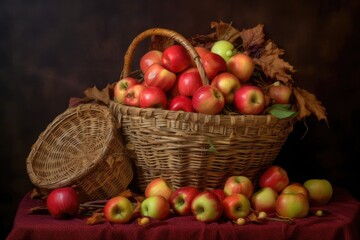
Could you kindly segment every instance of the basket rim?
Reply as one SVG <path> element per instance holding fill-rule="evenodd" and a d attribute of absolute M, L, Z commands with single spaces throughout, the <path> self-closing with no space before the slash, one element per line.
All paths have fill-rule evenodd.
<path fill-rule="evenodd" d="M 67 108 L 64 112 L 54 118 L 41 133 L 36 141 L 32 146 L 29 155 L 26 160 L 27 171 L 31 181 L 37 186 L 41 188 L 47 189 L 51 189 L 55 187 L 59 187 L 68 185 L 73 184 L 76 180 L 81 179 L 85 176 L 91 172 L 95 170 L 98 163 L 104 160 L 104 156 L 106 156 L 110 148 L 103 148 L 98 155 L 99 157 L 94 160 L 95 161 L 90 162 L 84 167 L 71 176 L 67 176 L 66 178 L 52 181 L 47 181 L 41 178 L 39 178 L 33 167 L 33 161 L 36 156 L 38 152 L 43 146 L 52 131 L 56 129 L 68 119 L 72 117 L 81 115 L 82 112 L 90 110 L 98 113 L 98 116 L 104 119 L 104 121 L 111 123 L 112 127 L 109 127 L 105 133 L 104 131 L 104 141 L 108 144 L 111 142 L 117 131 L 116 125 L 116 121 L 114 117 L 109 110 L 109 108 L 103 105 L 95 103 L 85 103 L 80 105 L 72 107 Z"/>
<path fill-rule="evenodd" d="M 195 112 L 175 111 L 166 109 L 156 108 L 143 108 L 125 105 L 112 100 L 111 100 L 109 105 L 111 110 L 119 111 L 122 115 L 126 115 L 140 117 L 149 119 L 150 118 L 154 118 L 170 120 L 180 120 L 187 121 L 199 124 L 223 125 L 226 121 L 230 126 L 245 125 L 253 126 L 260 125 L 271 126 L 279 124 L 289 123 L 293 123 L 297 121 L 295 117 L 279 119 L 274 116 L 270 114 L 253 115 L 233 114 L 220 114 L 212 115 Z"/>

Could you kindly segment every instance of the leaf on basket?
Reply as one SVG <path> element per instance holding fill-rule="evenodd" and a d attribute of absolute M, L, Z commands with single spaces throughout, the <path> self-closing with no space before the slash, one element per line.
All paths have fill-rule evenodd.
<path fill-rule="evenodd" d="M 103 211 L 96 211 L 98 212 L 94 212 L 91 216 L 87 218 L 86 223 L 88 225 L 93 225 L 103 223 L 107 220 L 105 219 Z"/>
<path fill-rule="evenodd" d="M 326 110 L 325 108 L 319 100 L 317 100 L 316 96 L 306 90 L 302 89 L 298 87 L 293 88 L 294 95 L 297 101 L 296 102 L 299 112 L 298 119 L 302 119 L 308 116 L 312 113 L 316 116 L 319 121 L 324 120 L 327 124 L 328 122 L 326 114 Z"/>
<path fill-rule="evenodd" d="M 214 28 L 215 30 L 215 36 L 217 40 L 226 40 L 233 43 L 234 42 L 240 37 L 240 32 L 229 24 L 221 21 L 219 22 L 211 22 L 211 28 Z"/>
<path fill-rule="evenodd" d="M 100 90 L 95 86 L 91 88 L 86 89 L 84 92 L 85 96 L 90 99 L 93 100 L 100 101 L 108 105 L 110 102 L 110 98 L 109 91 L 110 85 L 106 85 L 108 86 L 101 90 Z"/>
<path fill-rule="evenodd" d="M 292 80 L 291 74 L 295 72 L 294 67 L 287 62 L 283 60 L 280 56 L 284 54 L 284 50 L 277 47 L 275 43 L 270 40 L 268 40 L 265 45 L 260 56 L 256 58 L 253 58 L 254 62 L 261 67 L 264 73 L 268 77 L 281 81 L 285 83 Z"/>
<path fill-rule="evenodd" d="M 151 37 L 150 48 L 151 49 L 155 49 L 160 51 L 164 51 L 166 48 L 175 44 L 175 40 L 172 39 L 172 38 L 161 36 L 155 35 Z"/>
<path fill-rule="evenodd" d="M 242 39 L 243 43 L 242 43 L 244 50 L 248 51 L 250 48 L 262 45 L 265 41 L 265 35 L 263 31 L 263 29 L 264 25 L 260 24 L 253 28 L 247 29 L 246 29 L 240 32 L 240 35 Z"/>
<path fill-rule="evenodd" d="M 274 104 L 269 108 L 268 112 L 279 119 L 289 118 L 296 117 L 298 113 L 298 112 L 291 110 L 291 105 L 289 104 Z"/>
<path fill-rule="evenodd" d="M 44 199 L 48 196 L 47 195 L 43 193 L 38 189 L 40 188 L 34 187 L 30 195 L 31 198 L 33 199 L 37 198 L 38 200 L 39 198 Z"/>

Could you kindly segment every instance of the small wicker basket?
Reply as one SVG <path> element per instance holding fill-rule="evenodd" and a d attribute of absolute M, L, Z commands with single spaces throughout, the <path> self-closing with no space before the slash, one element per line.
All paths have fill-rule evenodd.
<path fill-rule="evenodd" d="M 40 135 L 37 141 L 35 142 L 27 159 L 27 172 L 33 184 L 45 193 L 52 189 L 68 186 L 75 186 L 79 193 L 81 202 L 92 200 L 109 198 L 117 194 L 126 189 L 133 177 L 133 168 L 127 152 L 117 131 L 117 124 L 115 118 L 110 112 L 108 107 L 93 103 L 89 103 L 69 108 L 64 112 L 55 118 Z"/>
<path fill-rule="evenodd" d="M 202 189 L 211 189 L 221 187 L 226 179 L 232 175 L 245 175 L 256 183 L 261 173 L 272 164 L 293 127 L 294 119 L 284 119 L 280 120 L 271 115 L 207 115 L 199 113 L 192 113 L 150 108 L 145 109 L 123 105 L 112 101 L 110 107 L 121 126 L 121 131 L 127 146 L 133 150 L 137 186 L 143 191 L 151 180 L 158 177 L 162 177 L 168 179 L 174 187 L 192 185 Z M 183 46 L 188 52 L 196 64 L 204 84 L 209 84 L 199 57 L 196 51 L 187 39 L 172 30 L 157 28 L 144 31 L 135 38 L 130 45 L 125 55 L 123 72 L 121 77 L 131 76 L 131 63 L 136 46 L 145 38 L 155 35 L 170 37 Z"/>

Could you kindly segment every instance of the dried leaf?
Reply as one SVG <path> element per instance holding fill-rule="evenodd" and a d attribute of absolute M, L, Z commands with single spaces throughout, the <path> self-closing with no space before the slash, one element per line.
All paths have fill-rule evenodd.
<path fill-rule="evenodd" d="M 38 198 L 45 199 L 47 195 L 41 192 L 39 188 L 35 187 L 34 187 L 31 193 L 30 197 L 33 199 Z"/>
<path fill-rule="evenodd" d="M 101 212 L 94 212 L 91 216 L 87 218 L 86 223 L 88 225 L 93 225 L 97 224 L 104 223 L 106 220 L 104 216 L 104 214 L 101 210 Z"/>
<path fill-rule="evenodd" d="M 164 51 L 166 48 L 175 44 L 175 40 L 171 38 L 162 36 L 161 36 L 156 35 L 151 37 L 150 48 L 150 50 L 155 49 L 160 51 Z"/>
<path fill-rule="evenodd" d="M 122 196 L 128 198 L 133 197 L 133 192 L 132 194 L 131 190 L 127 189 L 126 190 L 120 193 L 119 196 Z"/>
<path fill-rule="evenodd" d="M 319 121 L 324 120 L 327 124 L 328 122 L 326 115 L 326 110 L 325 108 L 319 100 L 317 100 L 316 96 L 306 90 L 296 87 L 293 92 L 297 101 L 297 106 L 299 110 L 299 114 L 298 118 L 301 119 L 304 117 L 308 116 L 312 113 L 316 116 Z"/>
<path fill-rule="evenodd" d="M 211 28 L 215 28 L 215 36 L 216 40 L 226 40 L 232 43 L 234 43 L 240 36 L 240 31 L 231 26 L 232 25 L 221 21 L 219 22 L 211 22 Z"/>
<path fill-rule="evenodd" d="M 260 24 L 256 26 L 256 27 L 248 29 L 242 30 L 240 33 L 243 43 L 242 44 L 245 51 L 247 51 L 251 48 L 253 47 L 262 45 L 265 41 L 265 35 L 263 31 L 263 29 L 264 25 Z"/>
<path fill-rule="evenodd" d="M 284 50 L 277 47 L 276 44 L 269 40 L 268 39 L 262 53 L 259 58 L 253 58 L 254 62 L 261 67 L 265 75 L 273 79 L 281 81 L 285 83 L 292 80 L 291 72 L 292 73 L 296 72 L 295 71 L 292 65 L 280 58 L 280 56 L 284 54 Z"/>
<path fill-rule="evenodd" d="M 141 204 L 145 198 L 142 196 L 137 196 L 135 197 L 136 203 L 136 205 L 133 211 L 133 214 L 139 213 L 140 212 Z"/>
<path fill-rule="evenodd" d="M 31 214 L 49 214 L 48 208 L 45 206 L 35 206 L 37 207 L 33 207 L 28 210 L 28 213 Z"/>
<path fill-rule="evenodd" d="M 95 86 L 91 88 L 86 89 L 84 92 L 85 96 L 91 100 L 99 101 L 104 103 L 108 105 L 109 105 L 110 101 L 110 97 L 109 92 L 110 85 L 106 85 L 108 86 L 101 90 L 100 90 Z"/>
<path fill-rule="evenodd" d="M 249 214 L 248 217 L 249 221 L 253 223 L 261 224 L 264 222 L 260 219 L 259 219 L 257 215 L 255 215 L 257 214 L 253 212 Z"/>

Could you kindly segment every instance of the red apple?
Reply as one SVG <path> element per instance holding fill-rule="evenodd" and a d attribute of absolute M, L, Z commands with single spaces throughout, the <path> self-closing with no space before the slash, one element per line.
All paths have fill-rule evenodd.
<path fill-rule="evenodd" d="M 222 203 L 224 210 L 224 212 L 227 218 L 234 221 L 238 219 L 239 218 L 243 218 L 248 216 L 251 210 L 251 205 L 249 199 L 244 195 L 239 193 L 237 194 L 230 195 L 225 198 Z"/>
<path fill-rule="evenodd" d="M 215 193 L 218 197 L 221 202 L 225 199 L 226 195 L 223 189 L 214 189 L 210 191 L 214 193 Z"/>
<path fill-rule="evenodd" d="M 160 195 L 153 195 L 146 198 L 145 199 L 141 204 L 140 211 L 142 217 L 151 217 L 159 220 L 163 220 L 167 218 L 169 216 L 170 212 L 170 206 L 169 201 L 162 196 Z"/>
<path fill-rule="evenodd" d="M 215 194 L 210 191 L 204 191 L 202 192 L 201 192 L 193 199 L 191 209 L 192 207 L 192 212 L 195 217 L 196 220 L 207 223 L 215 222 L 215 221 L 219 220 L 222 215 L 223 211 L 223 207 L 222 204 L 216 194 Z"/>
<path fill-rule="evenodd" d="M 269 213 L 275 212 L 276 206 L 276 200 L 278 196 L 278 194 L 276 191 L 269 187 L 264 187 L 255 192 L 251 197 L 251 204 L 254 209 L 259 212 L 263 211 Z"/>
<path fill-rule="evenodd" d="M 167 99 L 166 95 L 163 90 L 157 87 L 148 87 L 142 91 L 139 97 L 139 103 L 141 108 L 160 108 L 165 109 L 167 106 Z"/>
<path fill-rule="evenodd" d="M 211 81 L 211 85 L 217 88 L 221 91 L 224 96 L 226 105 L 227 104 L 232 104 L 234 100 L 234 96 L 236 91 L 241 87 L 241 84 L 237 77 L 230 73 L 226 72 L 222 72 L 215 76 L 213 80 Z"/>
<path fill-rule="evenodd" d="M 191 64 L 191 60 L 190 56 L 187 51 L 183 46 L 179 45 L 172 45 L 164 50 L 163 52 L 162 59 L 162 65 L 170 71 L 174 73 L 178 73 L 183 71 L 188 68 Z"/>
<path fill-rule="evenodd" d="M 114 91 L 114 100 L 119 103 L 124 103 L 126 92 L 127 89 L 135 85 L 140 84 L 135 78 L 130 77 L 126 77 L 126 78 L 121 79 L 115 84 Z"/>
<path fill-rule="evenodd" d="M 163 178 L 155 178 L 148 183 L 145 190 L 145 197 L 147 198 L 154 195 L 159 195 L 163 196 L 166 200 L 169 200 L 174 190 L 174 189 L 171 183 L 165 179 Z"/>
<path fill-rule="evenodd" d="M 179 95 L 170 100 L 168 107 L 169 110 L 178 111 L 193 112 L 195 111 L 192 105 L 192 102 L 191 98 L 185 96 Z"/>
<path fill-rule="evenodd" d="M 203 58 L 204 55 L 210 52 L 210 50 L 204 47 L 198 46 L 194 47 L 194 48 L 198 54 L 200 58 Z"/>
<path fill-rule="evenodd" d="M 243 53 L 237 53 L 230 58 L 227 63 L 228 71 L 235 75 L 240 81 L 242 83 L 243 83 L 250 79 L 251 76 L 255 68 L 255 64 L 251 57 Z"/>
<path fill-rule="evenodd" d="M 233 102 L 236 109 L 236 110 L 242 114 L 251 115 L 255 115 L 259 114 L 264 110 L 265 106 L 265 97 L 263 92 L 261 88 L 256 86 L 250 85 L 242 85 L 235 93 Z"/>
<path fill-rule="evenodd" d="M 300 193 L 285 193 L 279 195 L 276 202 L 276 212 L 280 217 L 297 218 L 302 218 L 307 216 L 309 211 L 309 202 L 307 198 L 304 194 Z"/>
<path fill-rule="evenodd" d="M 193 96 L 194 92 L 203 85 L 198 69 L 194 67 L 190 68 L 189 68 L 183 72 L 178 76 L 177 82 L 179 94 L 181 95 L 190 97 Z"/>
<path fill-rule="evenodd" d="M 333 190 L 332 185 L 327 179 L 309 179 L 304 182 L 303 185 L 308 191 L 309 193 L 309 198 L 311 203 L 324 204 L 328 203 L 331 199 L 333 194 Z"/>
<path fill-rule="evenodd" d="M 144 75 L 144 81 L 147 87 L 156 87 L 160 88 L 165 92 L 172 88 L 175 83 L 177 78 L 176 74 L 168 70 L 159 64 L 155 63 L 148 68 Z"/>
<path fill-rule="evenodd" d="M 245 176 L 232 176 L 228 178 L 224 184 L 224 189 L 225 195 L 229 196 L 230 195 L 237 194 L 237 193 L 245 195 L 249 200 L 252 194 L 253 194 L 254 188 L 252 181 L 247 177 Z"/>
<path fill-rule="evenodd" d="M 206 54 L 201 58 L 204 69 L 207 76 L 209 80 L 212 80 L 215 76 L 221 72 L 223 72 L 227 71 L 227 66 L 225 61 L 222 57 L 217 54 L 210 52 Z"/>
<path fill-rule="evenodd" d="M 266 187 L 270 187 L 276 191 L 278 193 L 280 193 L 282 189 L 284 189 L 289 183 L 289 178 L 287 173 L 286 170 L 279 166 L 275 165 L 268 167 L 260 177 L 259 181 L 259 185 L 261 188 Z"/>
<path fill-rule="evenodd" d="M 141 106 L 140 105 L 139 97 L 142 91 L 146 89 L 147 87 L 141 84 L 138 84 L 128 88 L 126 91 L 124 101 L 125 105 L 137 107 Z"/>
<path fill-rule="evenodd" d="M 112 198 L 107 201 L 104 207 L 104 216 L 109 222 L 114 223 L 125 223 L 129 222 L 133 215 L 133 206 L 129 199 L 123 196 L 117 196 Z"/>
<path fill-rule="evenodd" d="M 302 184 L 298 183 L 291 183 L 286 186 L 286 187 L 281 190 L 281 194 L 296 193 L 300 193 L 307 197 L 308 200 L 309 198 L 309 193 L 308 191 Z"/>
<path fill-rule="evenodd" d="M 145 73 L 148 68 L 152 65 L 156 63 L 161 65 L 162 63 L 162 52 L 158 50 L 151 50 L 146 53 L 140 58 L 140 68 L 143 74 L 144 73 Z"/>
<path fill-rule="evenodd" d="M 223 109 L 225 105 L 225 100 L 223 95 L 220 90 L 212 86 L 208 85 L 204 85 L 196 90 L 192 98 L 192 103 L 194 108 L 196 112 L 207 114 L 216 114 L 220 113 Z"/>
<path fill-rule="evenodd" d="M 51 215 L 55 218 L 67 218 L 75 216 L 79 210 L 80 202 L 78 194 L 73 188 L 69 187 L 61 187 L 63 188 L 58 188 L 51 191 L 47 197 L 46 202 L 47 208 Z"/>
<path fill-rule="evenodd" d="M 277 81 L 271 85 L 268 90 L 268 94 L 273 103 L 278 104 L 288 104 L 290 101 L 290 99 L 292 92 L 291 88 L 287 86 L 282 84 L 278 81 Z"/>
<path fill-rule="evenodd" d="M 191 206 L 192 202 L 195 197 L 199 192 L 199 191 L 196 187 L 190 186 L 186 186 L 176 189 L 172 194 L 170 200 L 170 205 L 176 214 L 183 216 L 192 214 Z"/>

